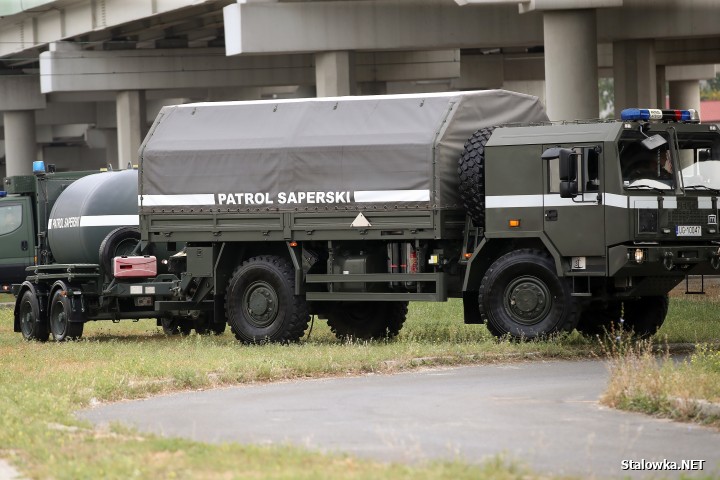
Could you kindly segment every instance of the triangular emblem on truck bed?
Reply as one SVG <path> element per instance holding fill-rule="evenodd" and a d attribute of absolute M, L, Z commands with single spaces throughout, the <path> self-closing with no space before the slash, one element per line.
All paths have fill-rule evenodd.
<path fill-rule="evenodd" d="M 360 228 L 363 227 L 368 227 L 372 226 L 371 224 L 363 214 L 364 213 L 359 213 L 352 223 L 351 224 L 352 227 Z"/>

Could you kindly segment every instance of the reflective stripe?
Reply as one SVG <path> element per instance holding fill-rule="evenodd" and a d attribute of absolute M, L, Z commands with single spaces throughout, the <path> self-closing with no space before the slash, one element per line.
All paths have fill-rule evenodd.
<path fill-rule="evenodd" d="M 486 208 L 490 209 L 493 208 L 507 208 L 530 207 L 534 207 L 543 206 L 543 195 L 508 195 L 504 196 L 486 196 Z"/>
<path fill-rule="evenodd" d="M 596 205 L 597 193 L 585 193 L 583 201 L 579 199 L 561 198 L 559 194 L 537 195 L 486 196 L 486 208 L 490 209 L 505 208 L 544 207 L 577 206 L 591 206 Z M 628 201 L 632 208 L 658 208 L 657 197 L 641 196 L 628 197 L 623 195 L 603 193 L 603 204 L 613 207 L 628 209 Z M 677 197 L 664 197 L 663 207 L 667 209 L 677 209 Z"/>
<path fill-rule="evenodd" d="M 79 217 L 79 221 L 75 224 L 60 227 L 63 228 L 90 227 L 96 227 L 100 226 L 104 227 L 109 226 L 135 226 L 139 225 L 139 215 L 101 215 L 83 216 Z M 50 218 L 48 222 L 48 230 L 53 229 L 53 220 L 59 220 L 56 218 Z"/>
<path fill-rule="evenodd" d="M 85 216 L 81 216 L 80 221 L 80 227 L 107 226 L 135 226 L 139 225 L 139 215 L 135 214 L 136 215 L 107 215 Z"/>
<path fill-rule="evenodd" d="M 608 206 L 620 208 L 628 208 L 628 197 L 623 195 L 604 193 L 603 196 L 603 203 Z"/>
<path fill-rule="evenodd" d="M 147 206 L 170 206 L 193 205 L 215 205 L 215 194 L 189 194 L 167 195 L 146 195 L 138 195 L 138 205 Z"/>
<path fill-rule="evenodd" d="M 385 190 L 383 191 L 354 191 L 354 202 L 363 203 L 396 202 L 425 202 L 430 200 L 430 190 Z"/>
<path fill-rule="evenodd" d="M 701 209 L 711 209 L 712 207 L 712 199 L 709 197 L 698 197 L 698 208 Z"/>

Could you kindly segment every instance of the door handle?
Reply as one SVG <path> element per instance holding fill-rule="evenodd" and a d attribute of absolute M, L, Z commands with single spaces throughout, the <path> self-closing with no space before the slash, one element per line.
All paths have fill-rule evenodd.
<path fill-rule="evenodd" d="M 554 210 L 546 210 L 545 213 L 545 219 L 548 221 L 557 221 L 558 215 L 558 211 L 553 209 Z"/>
<path fill-rule="evenodd" d="M 21 250 L 23 251 L 27 251 L 28 249 L 28 242 L 27 240 L 23 240 L 22 242 L 21 240 Z"/>

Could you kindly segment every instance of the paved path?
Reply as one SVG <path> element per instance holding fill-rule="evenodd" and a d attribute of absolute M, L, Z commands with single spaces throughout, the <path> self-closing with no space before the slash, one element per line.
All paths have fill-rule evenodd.
<path fill-rule="evenodd" d="M 78 414 L 96 423 L 122 421 L 141 430 L 211 442 L 235 441 L 245 443 L 269 444 L 288 443 L 326 451 L 337 451 L 384 460 L 411 462 L 437 458 L 477 462 L 501 452 L 526 463 L 538 472 L 606 477 L 637 476 L 641 473 L 621 470 L 621 460 L 706 460 L 704 473 L 720 472 L 720 433 L 712 429 L 608 409 L 598 405 L 597 400 L 607 381 L 607 368 L 603 362 L 582 361 L 576 362 L 545 362 L 457 368 L 399 374 L 299 381 L 176 394 L 146 400 L 104 405 Z M 662 476 L 677 477 L 680 473 L 662 472 Z"/>

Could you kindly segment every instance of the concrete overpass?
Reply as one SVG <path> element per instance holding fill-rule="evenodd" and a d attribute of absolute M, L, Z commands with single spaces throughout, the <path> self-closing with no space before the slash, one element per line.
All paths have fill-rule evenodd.
<path fill-rule="evenodd" d="M 122 166 L 135 161 L 135 153 L 151 119 L 163 104 L 188 101 L 389 93 L 504 87 L 541 96 L 552 119 L 584 119 L 598 117 L 598 77 L 614 78 L 616 107 L 661 105 L 668 94 L 672 105 L 699 108 L 699 80 L 715 77 L 715 64 L 720 63 L 720 4 L 715 0 L 454 0 L 306 0 L 6 0 L 0 4 L 0 109 L 3 113 L 6 174 L 28 173 L 32 159 L 42 158 L 63 168 L 93 168 L 109 163 Z"/>

